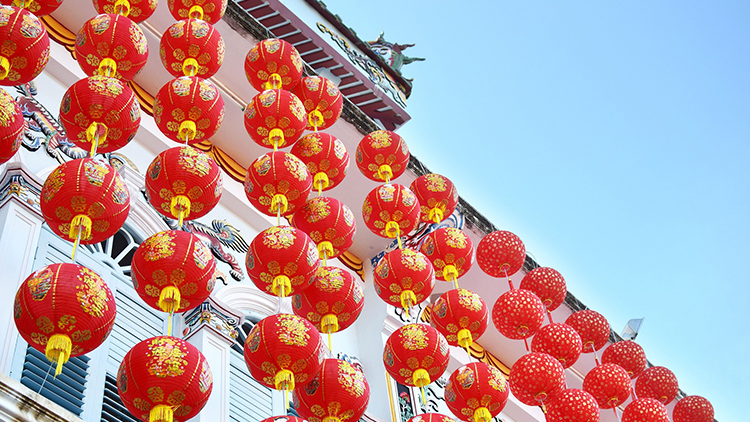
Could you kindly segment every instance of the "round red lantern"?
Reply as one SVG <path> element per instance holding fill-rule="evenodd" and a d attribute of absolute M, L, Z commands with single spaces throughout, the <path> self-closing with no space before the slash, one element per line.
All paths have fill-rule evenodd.
<path fill-rule="evenodd" d="M 317 271 L 312 285 L 294 296 L 292 302 L 293 310 L 295 314 L 306 319 L 315 325 L 316 329 L 321 332 L 331 334 L 345 329 L 352 325 L 360 315 L 364 305 L 364 293 L 359 283 L 351 273 L 338 267 L 320 267 Z"/>
<path fill-rule="evenodd" d="M 674 400 L 679 390 L 678 382 L 673 372 L 665 367 L 657 366 L 653 366 L 644 370 L 636 380 L 635 387 L 636 395 L 640 398 L 652 398 L 657 400 L 666 406 Z"/>
<path fill-rule="evenodd" d="M 244 346 L 244 357 L 250 373 L 255 380 L 270 388 L 289 391 L 293 390 L 297 384 L 303 385 L 311 381 L 321 368 L 324 352 L 319 333 L 312 324 L 303 318 L 290 314 L 275 314 L 267 317 L 258 322 L 249 333 Z"/>
<path fill-rule="evenodd" d="M 210 23 L 197 19 L 185 19 L 177 22 L 170 26 L 162 35 L 159 52 L 162 63 L 168 72 L 176 77 L 183 76 L 198 76 L 202 78 L 208 78 L 216 74 L 223 62 L 225 50 L 225 45 L 221 35 Z"/>
<path fill-rule="evenodd" d="M 290 226 L 273 226 L 264 230 L 255 236 L 248 249 L 246 257 L 246 266 L 249 277 L 258 288 L 268 294 L 283 297 L 298 294 L 312 283 L 319 266 L 318 252 L 313 241 L 302 231 Z"/>
<path fill-rule="evenodd" d="M 88 244 L 98 243 L 114 235 L 123 225 L 128 215 L 130 207 L 130 194 L 124 182 L 115 169 L 106 164 L 87 158 L 69 161 L 59 166 L 47 177 L 40 194 L 40 205 L 43 216 L 52 231 L 63 239 Z"/>
<path fill-rule="evenodd" d="M 618 365 L 610 363 L 606 363 L 597 366 L 590 370 L 586 375 L 583 382 L 583 389 L 592 395 L 597 402 L 599 407 L 603 409 L 608 409 L 616 407 L 625 402 L 630 395 L 631 387 L 631 383 L 630 378 L 624 369 Z"/>
<path fill-rule="evenodd" d="M 246 76 L 251 85 L 258 91 L 269 89 L 281 89 L 290 90 L 297 86 L 302 78 L 303 62 L 297 50 L 287 41 L 272 38 L 260 41 L 248 52 L 244 63 Z"/>
<path fill-rule="evenodd" d="M 451 412 L 463 421 L 472 422 L 488 422 L 501 412 L 508 400 L 509 392 L 504 375 L 497 369 L 482 362 L 476 362 L 465 365 L 452 372 L 444 391 L 444 397 L 447 405 Z"/>
<path fill-rule="evenodd" d="M 331 134 L 317 132 L 303 136 L 298 142 L 294 144 L 290 152 L 304 162 L 313 178 L 313 187 L 320 192 L 331 189 L 339 184 L 345 178 L 349 163 L 349 156 L 343 143 Z"/>
<path fill-rule="evenodd" d="M 277 151 L 264 154 L 257 158 L 247 169 L 244 184 L 244 190 L 249 201 L 261 213 L 272 216 L 293 214 L 304 205 L 312 188 L 312 178 L 306 166 L 295 156 L 285 152 Z"/>
<path fill-rule="evenodd" d="M 114 296 L 102 278 L 92 270 L 76 264 L 64 263 L 48 265 L 34 272 L 23 282 L 16 293 L 13 310 L 15 324 L 20 334 L 33 348 L 45 354 L 49 360 L 57 364 L 56 375 L 61 373 L 63 364 L 71 357 L 83 355 L 95 349 L 106 340 L 114 325 L 116 310 Z"/>
<path fill-rule="evenodd" d="M 255 142 L 262 146 L 275 149 L 292 145 L 302 136 L 306 123 L 306 116 L 303 104 L 295 95 L 288 91 L 280 89 L 268 89 L 256 95 L 245 109 L 244 116 L 245 127 L 248 133 Z"/>
<path fill-rule="evenodd" d="M 98 13 L 103 14 L 120 14 L 127 17 L 137 23 L 141 23 L 150 17 L 156 9 L 157 5 L 157 0 L 93 0 L 94 6 Z"/>
<path fill-rule="evenodd" d="M 213 25 L 220 21 L 224 14 L 227 6 L 227 0 L 168 0 L 167 4 L 171 14 L 177 20 L 181 20 L 191 18 L 205 21 Z"/>
<path fill-rule="evenodd" d="M 223 190 L 223 181 L 221 171 L 217 164 L 206 154 L 190 146 L 182 146 L 168 149 L 157 155 L 150 165 L 146 173 L 145 184 L 150 202 L 158 212 L 169 218 L 176 218 L 181 227 L 183 219 L 196 219 L 205 215 L 218 204 Z"/>
<path fill-rule="evenodd" d="M 146 63 L 148 55 L 148 47 L 146 39 L 141 29 L 131 20 L 123 16 L 112 14 L 100 14 L 87 21 L 79 31 L 76 38 L 75 49 L 76 58 L 83 71 L 89 76 L 100 74 L 111 76 L 130 81 L 137 75 Z"/>
<path fill-rule="evenodd" d="M 370 388 L 362 372 L 357 369 L 347 362 L 339 359 L 326 359 L 315 377 L 305 385 L 297 387 L 294 392 L 293 401 L 295 408 L 299 414 L 309 422 L 357 422 L 363 415 L 369 402 L 370 394 Z"/>
<path fill-rule="evenodd" d="M 385 130 L 378 130 L 370 133 L 363 138 L 358 145 L 356 152 L 356 163 L 361 172 L 368 178 L 377 182 L 383 181 L 388 182 L 400 176 L 406 170 L 410 155 L 408 147 L 406 143 L 401 136 L 393 132 Z"/>
<path fill-rule="evenodd" d="M 678 401 L 674 407 L 672 414 L 673 420 L 675 422 L 713 422 L 714 418 L 714 411 L 713 407 L 709 401 L 703 397 L 699 396 L 688 396 Z"/>
<path fill-rule="evenodd" d="M 293 91 L 302 102 L 307 114 L 307 129 L 317 131 L 328 128 L 334 124 L 338 119 L 341 113 L 343 106 L 343 97 L 334 83 L 327 79 L 319 76 L 308 76 L 301 79 L 301 83 L 297 85 Z"/>
<path fill-rule="evenodd" d="M 500 277 L 513 275 L 521 269 L 526 259 L 526 253 L 525 246 L 518 236 L 508 231 L 495 231 L 488 234 L 482 238 L 477 247 L 476 257 L 478 265 L 484 272 L 492 277 Z"/>
<path fill-rule="evenodd" d="M 185 421 L 197 415 L 209 399 L 213 384 L 212 375 L 206 358 L 196 347 L 184 340 L 168 336 L 157 336 L 142 341 L 134 346 L 124 357 L 117 374 L 117 385 L 120 398 L 129 412 L 143 421 L 159 422 L 176 421 Z"/>
<path fill-rule="evenodd" d="M 354 213 L 342 202 L 332 197 L 315 197 L 307 201 L 291 218 L 291 225 L 306 232 L 316 244 L 321 259 L 327 259 L 337 257 L 351 247 L 356 230 Z"/>
<path fill-rule="evenodd" d="M 501 295 L 495 303 L 492 310 L 492 319 L 495 326 L 502 335 L 510 339 L 522 340 L 532 336 L 541 328 L 544 318 L 544 308 L 540 299 L 534 294 L 526 290 L 519 289 L 508 291 Z"/>
<path fill-rule="evenodd" d="M 154 101 L 153 116 L 159 130 L 169 138 L 177 142 L 193 145 L 208 139 L 217 132 L 223 120 L 225 111 L 224 102 L 221 95 L 216 87 L 208 81 L 198 77 L 181 76 L 164 85 L 157 94 Z"/>
<path fill-rule="evenodd" d="M 475 293 L 465 289 L 453 289 L 441 295 L 432 306 L 431 322 L 441 334 L 445 336 L 449 344 L 453 346 L 470 347 L 474 339 L 478 338 L 485 332 L 488 323 L 489 313 L 487 306 L 480 296 Z"/>
<path fill-rule="evenodd" d="M 449 227 L 442 227 L 429 233 L 424 239 L 420 247 L 420 251 L 429 259 L 435 270 L 437 279 L 447 281 L 455 281 L 466 273 L 471 267 L 473 263 L 473 244 L 470 238 L 463 233 L 460 229 Z"/>
<path fill-rule="evenodd" d="M 374 275 L 373 279 L 376 292 L 381 299 L 390 305 L 403 308 L 407 310 L 427 299 L 434 289 L 434 271 L 432 266 L 423 254 L 409 249 L 396 249 L 387 253 L 379 260 L 374 269 Z"/>
<path fill-rule="evenodd" d="M 582 351 L 582 342 L 579 335 L 573 328 L 566 324 L 562 323 L 554 323 L 543 326 L 534 336 L 531 345 L 531 351 L 536 352 L 549 354 L 558 360 L 564 368 L 570 368 L 578 359 Z"/>
<path fill-rule="evenodd" d="M 115 151 L 127 145 L 135 136 L 139 128 L 141 119 L 140 110 L 140 104 L 131 88 L 121 81 L 107 76 L 95 75 L 78 81 L 69 88 L 63 97 L 60 108 L 60 121 L 65 129 L 68 139 L 81 148 L 92 151 L 92 155 L 97 152 L 104 153 Z"/>
<path fill-rule="evenodd" d="M 633 341 L 619 341 L 609 346 L 602 354 L 602 363 L 613 363 L 618 365 L 627 371 L 631 379 L 634 379 L 640 375 L 647 366 L 647 361 L 645 353 L 642 347 Z"/>
<path fill-rule="evenodd" d="M 545 353 L 528 353 L 517 360 L 511 368 L 509 378 L 511 391 L 516 398 L 523 403 L 532 406 L 542 406 L 565 389 L 565 376 L 563 367 L 557 359 Z"/>
<path fill-rule="evenodd" d="M 551 268 L 545 267 L 539 267 L 532 270 L 525 275 L 521 281 L 520 288 L 531 291 L 539 297 L 547 310 L 550 311 L 557 309 L 563 302 L 567 293 L 566 283 L 562 275 L 557 271 Z"/>
<path fill-rule="evenodd" d="M 441 376 L 447 368 L 449 360 L 449 347 L 445 338 L 434 328 L 425 324 L 408 324 L 398 329 L 389 336 L 384 349 L 383 358 L 386 370 L 399 383 L 406 386 L 423 388 Z"/>
<path fill-rule="evenodd" d="M 581 338 L 583 344 L 582 353 L 590 353 L 600 349 L 605 346 L 609 338 L 610 332 L 610 326 L 606 319 L 598 312 L 591 310 L 582 310 L 572 314 L 564 322 L 574 328 Z"/>
<path fill-rule="evenodd" d="M 20 108 L 16 101 L 5 90 L 0 90 L 0 164 L 6 162 L 15 155 L 22 141 L 27 124 Z"/>
<path fill-rule="evenodd" d="M 600 414 L 598 405 L 596 401 L 588 392 L 578 389 L 566 389 L 553 398 L 546 406 L 546 422 L 598 422 L 600 418 Z"/>
<path fill-rule="evenodd" d="M 0 6 L 0 63 L 0 85 L 22 85 L 37 77 L 43 70 L 49 60 L 49 35 L 39 19 L 27 10 L 12 6 Z"/>
<path fill-rule="evenodd" d="M 628 404 L 622 414 L 621 422 L 669 422 L 668 412 L 664 405 L 655 399 L 647 398 L 640 398 Z"/>
<path fill-rule="evenodd" d="M 10 6 L 14 6 L 18 8 L 22 8 L 27 10 L 37 17 L 50 14 L 58 8 L 62 4 L 62 0 L 2 0 L 0 3 Z"/>
<path fill-rule="evenodd" d="M 398 184 L 384 184 L 373 189 L 366 197 L 362 208 L 362 215 L 367 227 L 376 235 L 387 238 L 399 238 L 416 229 L 419 222 L 419 203 L 413 193 L 407 188 Z"/>
<path fill-rule="evenodd" d="M 408 422 L 456 422 L 453 418 L 442 414 L 436 413 L 424 413 L 415 416 L 409 419 Z"/>
<path fill-rule="evenodd" d="M 414 180 L 410 186 L 419 201 L 420 205 L 421 220 L 426 223 L 439 223 L 452 214 L 456 207 L 459 199 L 458 193 L 453 184 L 448 178 L 437 174 L 425 174 Z"/>

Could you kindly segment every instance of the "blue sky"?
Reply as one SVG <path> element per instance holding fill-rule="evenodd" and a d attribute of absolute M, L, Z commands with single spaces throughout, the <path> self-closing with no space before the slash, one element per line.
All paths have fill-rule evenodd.
<path fill-rule="evenodd" d="M 367 4 L 342 0 L 325 0 L 326 5 L 365 40 L 374 40 L 382 30 L 389 41 L 417 44 L 405 53 L 428 59 L 404 67 L 404 75 L 415 80 L 408 110 L 413 119 L 400 130 L 414 154 L 433 171 L 451 178 L 462 196 L 500 228 L 517 233 L 524 241 L 529 252 L 543 265 L 558 269 L 565 276 L 569 289 L 590 308 L 601 312 L 619 332 L 630 318 L 646 317 L 638 340 L 652 363 L 673 370 L 684 392 L 705 396 L 714 406 L 719 422 L 744 420 L 741 408 L 750 389 L 750 364 L 746 358 L 750 344 L 745 327 L 749 280 L 750 194 L 750 1 L 599 1 L 383 1 Z"/>

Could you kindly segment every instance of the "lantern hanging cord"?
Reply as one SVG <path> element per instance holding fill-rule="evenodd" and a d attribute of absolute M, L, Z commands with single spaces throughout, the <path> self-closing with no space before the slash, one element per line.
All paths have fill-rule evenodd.
<path fill-rule="evenodd" d="M 619 418 L 619 416 L 617 412 L 617 407 L 615 406 L 612 408 L 615 415 L 615 420 L 617 421 L 621 420 Z"/>
<path fill-rule="evenodd" d="M 511 280 L 507 270 L 508 270 L 508 264 L 503 264 L 502 268 L 504 272 L 508 282 L 510 289 L 511 290 L 515 290 L 515 288 Z"/>
<path fill-rule="evenodd" d="M 591 346 L 594 356 L 596 364 L 596 366 L 599 366 L 600 364 L 600 360 L 599 360 L 597 352 L 594 346 L 593 342 L 592 341 Z"/>
<path fill-rule="evenodd" d="M 47 379 L 54 366 L 55 368 L 55 365 L 50 364 L 49 368 L 48 369 L 45 374 L 45 376 L 42 383 L 41 384 L 39 389 L 37 392 L 37 394 L 41 394 L 42 389 L 43 389 Z"/>
<path fill-rule="evenodd" d="M 390 377 L 387 371 L 385 371 L 386 382 L 387 388 L 390 407 L 392 422 L 397 422 L 396 419 L 395 409 L 392 390 L 391 381 Z"/>
<path fill-rule="evenodd" d="M 549 324 L 553 324 L 554 323 L 551 315 L 551 311 L 545 306 L 545 308 L 548 318 Z"/>
<path fill-rule="evenodd" d="M 525 347 L 527 351 L 527 354 L 531 352 L 530 349 L 528 342 L 528 339 L 526 338 L 522 339 L 524 340 Z"/>
<path fill-rule="evenodd" d="M 82 233 L 82 226 L 84 225 L 80 224 L 82 225 L 78 225 L 78 232 L 75 238 L 75 239 L 72 250 L 71 256 L 71 260 L 74 264 L 75 260 L 75 256 L 77 248 L 79 244 Z"/>
<path fill-rule="evenodd" d="M 442 271 L 443 277 L 446 281 L 452 281 L 456 290 L 458 290 L 458 285 L 457 281 L 458 275 L 458 271 L 454 265 L 450 264 L 444 266 Z"/>
<path fill-rule="evenodd" d="M 92 222 L 89 216 L 84 214 L 78 214 L 71 220 L 70 229 L 68 233 L 68 237 L 74 240 L 73 251 L 72 249 L 71 259 L 74 263 L 75 259 L 75 254 L 81 239 L 91 239 Z"/>
<path fill-rule="evenodd" d="M 280 226 L 281 211 L 281 207 L 279 206 L 277 206 L 277 226 Z"/>

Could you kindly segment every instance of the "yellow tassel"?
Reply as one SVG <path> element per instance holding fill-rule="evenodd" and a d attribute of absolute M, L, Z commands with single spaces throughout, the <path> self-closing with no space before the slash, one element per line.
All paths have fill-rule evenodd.
<path fill-rule="evenodd" d="M 193 5 L 189 10 L 188 16 L 193 19 L 203 20 L 204 15 L 204 11 L 202 7 L 198 5 Z"/>
<path fill-rule="evenodd" d="M 399 249 L 403 249 L 400 237 L 400 227 L 398 223 L 394 221 L 387 221 L 385 228 L 385 232 L 388 237 L 392 238 L 396 238 L 398 241 Z"/>
<path fill-rule="evenodd" d="M 328 256 L 332 256 L 334 253 L 333 246 L 331 242 L 329 241 L 321 241 L 317 246 L 317 247 L 319 254 L 319 258 L 325 260 L 326 260 Z"/>
<path fill-rule="evenodd" d="M 46 357 L 52 362 L 57 364 L 55 373 L 55 377 L 59 375 L 62 371 L 63 364 L 69 360 L 72 348 L 72 343 L 70 338 L 64 334 L 54 334 L 49 339 L 46 346 L 45 353 Z"/>
<path fill-rule="evenodd" d="M 149 415 L 149 422 L 174 422 L 173 413 L 174 413 L 172 407 L 170 406 L 160 404 L 155 406 L 150 410 Z"/>
<path fill-rule="evenodd" d="M 84 214 L 78 214 L 72 219 L 69 232 L 68 234 L 70 239 L 73 240 L 79 238 L 79 232 L 80 234 L 80 240 L 87 240 L 91 238 L 92 221 L 91 221 L 90 217 Z"/>
<path fill-rule="evenodd" d="M 87 128 L 85 134 L 88 142 L 92 143 L 91 144 L 90 156 L 93 157 L 96 153 L 98 146 L 105 143 L 107 136 L 108 132 L 108 128 L 105 124 L 97 122 L 92 122 Z"/>
<path fill-rule="evenodd" d="M 384 164 L 380 165 L 377 172 L 379 177 L 383 180 L 390 183 L 390 179 L 393 177 L 393 173 L 391 167 L 387 164 Z"/>
<path fill-rule="evenodd" d="M 279 212 L 281 214 L 286 214 L 288 207 L 288 200 L 284 194 L 276 194 L 272 197 L 271 204 L 271 211 L 275 212 Z"/>
<path fill-rule="evenodd" d="M 0 80 L 4 80 L 7 76 L 10 70 L 10 64 L 9 60 L 5 57 L 4 56 L 0 56 Z"/>
<path fill-rule="evenodd" d="M 197 132 L 196 125 L 194 121 L 188 120 L 183 120 L 180 124 L 178 131 L 178 139 L 185 139 L 186 144 L 195 139 L 195 136 Z"/>
<path fill-rule="evenodd" d="M 330 181 L 326 173 L 322 172 L 319 172 L 314 175 L 313 185 L 317 188 L 319 192 L 319 196 L 322 195 L 322 190 L 328 188 Z"/>
<path fill-rule="evenodd" d="M 196 59 L 192 58 L 184 59 L 182 69 L 184 76 L 196 76 L 198 72 L 199 68 L 199 64 Z"/>
<path fill-rule="evenodd" d="M 321 324 L 321 328 L 323 332 L 329 333 L 336 333 L 339 329 L 338 319 L 336 315 L 332 314 L 327 314 L 322 317 Z"/>
<path fill-rule="evenodd" d="M 310 125 L 311 126 L 315 127 L 315 132 L 317 132 L 317 130 L 318 126 L 322 126 L 324 123 L 324 119 L 322 114 L 317 108 L 312 111 L 308 113 L 308 121 Z"/>
<path fill-rule="evenodd" d="M 164 312 L 173 313 L 179 310 L 181 298 L 181 294 L 178 288 L 174 286 L 166 286 L 161 290 L 158 305 Z"/>
<path fill-rule="evenodd" d="M 475 410 L 473 416 L 474 422 L 488 422 L 492 419 L 492 415 L 486 407 L 480 407 Z"/>
<path fill-rule="evenodd" d="M 131 8 L 130 3 L 126 0 L 117 0 L 115 3 L 115 10 L 117 14 L 124 17 L 128 17 L 131 10 Z"/>
<path fill-rule="evenodd" d="M 338 417 L 334 416 L 328 416 L 324 417 L 322 422 L 343 422 Z"/>
<path fill-rule="evenodd" d="M 409 317 L 409 309 L 411 308 L 412 304 L 416 304 L 416 297 L 413 291 L 409 290 L 403 290 L 400 295 L 400 301 L 402 306 L 406 311 L 408 319 Z"/>
<path fill-rule="evenodd" d="M 275 374 L 274 381 L 275 389 L 280 390 L 285 390 L 290 391 L 294 390 L 295 386 L 294 374 L 290 371 L 286 369 L 283 369 Z"/>
<path fill-rule="evenodd" d="M 274 73 L 269 76 L 269 78 L 265 84 L 264 86 L 265 90 L 272 89 L 282 88 L 282 80 L 280 75 L 276 73 Z"/>
<path fill-rule="evenodd" d="M 273 280 L 272 286 L 272 290 L 274 294 L 280 297 L 284 297 L 288 296 L 291 290 L 291 281 L 287 276 L 283 275 L 277 275 Z"/>
<path fill-rule="evenodd" d="M 170 210 L 173 216 L 178 219 L 178 224 L 181 228 L 183 221 L 183 219 L 189 216 L 191 211 L 191 203 L 190 199 L 186 196 L 182 195 L 177 195 L 172 197 L 170 205 Z"/>
<path fill-rule="evenodd" d="M 285 146 L 285 139 L 284 134 L 282 130 L 278 128 L 273 128 L 269 133 L 269 142 L 273 147 L 275 152 L 279 147 Z"/>
<path fill-rule="evenodd" d="M 458 341 L 458 345 L 466 349 L 468 354 L 468 348 L 472 345 L 473 341 L 472 335 L 470 330 L 464 328 L 458 331 L 457 335 Z"/>
<path fill-rule="evenodd" d="M 103 76 L 112 77 L 116 74 L 117 70 L 117 63 L 112 59 L 107 57 L 107 58 L 102 59 L 98 67 L 97 71 L 99 75 Z"/>
<path fill-rule="evenodd" d="M 447 281 L 456 279 L 458 276 L 458 271 L 454 265 L 445 265 L 442 272 L 443 278 Z"/>
<path fill-rule="evenodd" d="M 428 214 L 428 218 L 435 223 L 440 223 L 443 219 L 444 218 L 442 210 L 436 207 L 430 209 Z"/>

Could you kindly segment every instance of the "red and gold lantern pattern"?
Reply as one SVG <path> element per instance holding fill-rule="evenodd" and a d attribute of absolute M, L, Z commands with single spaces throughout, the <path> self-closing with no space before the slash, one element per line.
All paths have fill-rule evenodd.
<path fill-rule="evenodd" d="M 225 110 L 223 98 L 216 87 L 208 81 L 198 77 L 183 76 L 170 81 L 162 87 L 155 97 L 153 113 L 154 119 L 160 131 L 174 141 L 192 145 L 208 139 L 217 132 L 224 118 Z"/>
<path fill-rule="evenodd" d="M 223 17 L 227 6 L 227 0 L 168 0 L 167 4 L 171 14 L 177 20 L 181 20 L 190 18 L 202 20 L 214 25 Z"/>
<path fill-rule="evenodd" d="M 565 389 L 565 378 L 564 369 L 557 359 L 544 353 L 530 353 L 519 358 L 511 368 L 509 379 L 511 391 L 516 398 L 523 403 L 532 406 L 538 406 L 543 405 Z"/>
<path fill-rule="evenodd" d="M 554 323 L 543 326 L 534 336 L 531 345 L 531 350 L 534 352 L 549 354 L 558 360 L 564 368 L 570 368 L 578 359 L 582 351 L 582 342 L 579 335 L 573 328 L 566 324 L 562 323 Z"/>
<path fill-rule="evenodd" d="M 80 243 L 85 244 L 98 243 L 114 235 L 122 226 L 127 218 L 130 207 L 130 194 L 124 182 L 114 168 L 89 158 L 83 158 L 69 161 L 57 167 L 47 178 L 41 191 L 40 205 L 43 216 L 52 231 L 65 240 L 75 241 L 80 231 Z"/>
<path fill-rule="evenodd" d="M 362 216 L 368 228 L 376 235 L 387 238 L 395 238 L 407 234 L 416 229 L 419 222 L 419 203 L 414 194 L 407 188 L 398 184 L 384 184 L 373 189 L 366 197 L 362 208 Z"/>
<path fill-rule="evenodd" d="M 278 148 L 293 145 L 303 134 L 306 123 L 306 115 L 303 104 L 295 95 L 288 91 L 280 89 L 268 89 L 256 95 L 245 109 L 244 116 L 245 127 L 248 133 L 257 144 L 269 148 Z"/>
<path fill-rule="evenodd" d="M 15 324 L 22 337 L 35 349 L 46 354 L 49 360 L 57 363 L 56 374 L 60 375 L 63 365 L 69 358 L 85 354 L 95 349 L 106 340 L 114 325 L 116 310 L 114 296 L 102 278 L 90 269 L 76 264 L 64 263 L 48 265 L 34 272 L 22 283 L 15 297 L 13 311 Z"/>
<path fill-rule="evenodd" d="M 449 347 L 445 338 L 433 327 L 423 324 L 408 324 L 398 329 L 389 336 L 384 349 L 383 358 L 386 370 L 400 384 L 412 387 L 424 387 L 440 377 L 446 371 L 449 360 Z"/>
<path fill-rule="evenodd" d="M 111 68 L 111 64 L 104 59 L 111 59 L 116 65 L 115 73 L 109 75 L 128 81 L 132 80 L 146 64 L 148 53 L 147 41 L 141 29 L 131 20 L 123 16 L 112 14 L 99 14 L 85 23 L 76 36 L 75 52 L 76 58 L 83 71 L 89 76 L 97 74 L 101 64 L 104 68 Z"/>
<path fill-rule="evenodd" d="M 312 283 L 319 266 L 318 252 L 313 241 L 301 230 L 288 226 L 272 226 L 259 233 L 250 244 L 246 257 L 246 267 L 250 278 L 258 288 L 268 294 L 276 296 L 289 296 L 298 294 Z"/>
<path fill-rule="evenodd" d="M 352 325 L 360 315 L 364 305 L 364 294 L 362 288 L 354 275 L 343 269 L 336 267 L 319 267 L 312 285 L 294 296 L 292 302 L 293 310 L 295 314 L 306 319 L 315 325 L 316 329 L 323 333 L 334 333 L 345 329 Z"/>
<path fill-rule="evenodd" d="M 664 405 L 655 399 L 647 398 L 640 398 L 628 404 L 622 414 L 621 422 L 669 422 L 668 412 Z"/>
<path fill-rule="evenodd" d="M 495 326 L 502 335 L 510 339 L 514 339 L 519 340 L 528 338 L 532 336 L 541 328 L 544 318 L 544 308 L 540 299 L 534 294 L 526 290 L 519 289 L 508 291 L 501 295 L 495 303 L 492 310 L 492 319 Z"/>
<path fill-rule="evenodd" d="M 441 334 L 443 334 L 450 345 L 467 348 L 485 332 L 488 323 L 489 313 L 487 306 L 480 296 L 473 292 L 463 289 L 453 289 L 441 295 L 435 302 L 432 308 L 431 322 Z"/>
<path fill-rule="evenodd" d="M 27 124 L 20 108 L 16 101 L 4 90 L 0 90 L 0 164 L 6 162 L 12 158 L 15 154 L 20 146 Z"/>
<path fill-rule="evenodd" d="M 312 178 L 306 166 L 297 158 L 293 155 L 285 152 L 277 151 L 262 155 L 253 162 L 247 170 L 244 183 L 244 189 L 247 197 L 251 204 L 262 213 L 271 216 L 280 215 L 289 215 L 294 213 L 304 205 L 312 188 Z"/>
<path fill-rule="evenodd" d="M 326 191 L 338 185 L 345 178 L 349 163 L 349 156 L 343 143 L 331 134 L 317 132 L 303 136 L 298 142 L 294 144 L 290 152 L 304 162 L 313 178 L 313 188 L 321 191 Z"/>
<path fill-rule="evenodd" d="M 127 14 L 122 14 L 137 23 L 141 23 L 150 17 L 156 9 L 157 5 L 157 0 L 127 0 Z M 104 14 L 121 14 L 121 7 L 123 7 L 123 2 L 119 2 L 116 0 L 92 0 L 97 13 Z"/>
<path fill-rule="evenodd" d="M 553 398 L 546 406 L 546 422 L 599 422 L 600 416 L 599 408 L 597 402 L 588 392 L 578 389 L 568 389 L 563 391 Z"/>
<path fill-rule="evenodd" d="M 631 379 L 634 379 L 640 375 L 647 366 L 647 361 L 645 353 L 642 347 L 633 341 L 619 341 L 609 346 L 602 354 L 602 363 L 613 363 L 618 365 L 627 371 Z"/>
<path fill-rule="evenodd" d="M 115 151 L 127 145 L 135 136 L 139 128 L 141 119 L 140 110 L 140 105 L 132 89 L 120 80 L 105 76 L 96 75 L 76 81 L 66 92 L 61 102 L 59 118 L 65 129 L 69 140 L 85 150 L 93 150 L 93 143 L 97 143 L 96 152 L 103 153 Z"/>
<path fill-rule="evenodd" d="M 488 422 L 502 411 L 508 400 L 509 390 L 504 376 L 499 370 L 482 362 L 474 362 L 459 368 L 452 373 L 444 391 L 445 402 L 452 413 L 462 420 L 468 422 Z"/>
<path fill-rule="evenodd" d="M 453 418 L 442 414 L 436 413 L 422 413 L 424 414 L 417 415 L 408 420 L 408 422 L 456 422 Z"/>
<path fill-rule="evenodd" d="M 244 346 L 244 357 L 250 373 L 255 380 L 270 388 L 290 391 L 294 389 L 296 384 L 303 385 L 311 381 L 321 368 L 324 352 L 319 333 L 311 323 L 299 316 L 288 314 L 275 314 L 267 317 L 258 322 L 249 333 Z"/>
<path fill-rule="evenodd" d="M 21 85 L 31 81 L 44 69 L 49 59 L 49 37 L 41 21 L 33 14 L 27 10 L 12 6 L 0 6 L 0 56 L 0 85 L 10 86 L 15 85 Z"/>
<path fill-rule="evenodd" d="M 582 310 L 572 314 L 564 322 L 574 328 L 581 338 L 583 345 L 582 353 L 590 353 L 600 349 L 605 346 L 609 338 L 610 330 L 610 326 L 606 319 L 598 312 L 591 310 Z"/>
<path fill-rule="evenodd" d="M 341 113 L 343 106 L 343 97 L 334 83 L 327 79 L 319 76 L 308 76 L 301 79 L 301 83 L 296 86 L 293 92 L 302 102 L 307 114 L 307 129 L 316 131 L 328 128 L 334 124 L 338 119 Z"/>
<path fill-rule="evenodd" d="M 259 91 L 276 88 L 290 90 L 297 86 L 302 78 L 303 62 L 297 50 L 289 42 L 278 39 L 267 39 L 259 42 L 251 48 L 246 57 L 244 66 L 247 79 L 254 88 Z"/>
<path fill-rule="evenodd" d="M 606 363 L 597 366 L 590 370 L 586 375 L 583 382 L 583 389 L 592 395 L 597 402 L 599 407 L 603 409 L 609 409 L 620 405 L 625 402 L 630 395 L 631 387 L 630 378 L 625 370 L 617 364 Z"/>
<path fill-rule="evenodd" d="M 354 213 L 342 202 L 332 197 L 315 197 L 307 201 L 292 217 L 290 222 L 295 227 L 304 231 L 316 243 L 321 260 L 336 257 L 351 247 L 356 230 Z"/>
<path fill-rule="evenodd" d="M 117 374 L 117 384 L 119 395 L 128 411 L 143 421 L 186 421 L 199 413 L 210 397 L 213 384 L 212 375 L 206 358 L 195 346 L 181 339 L 168 336 L 159 336 L 147 339 L 135 345 L 124 357 Z"/>
<path fill-rule="evenodd" d="M 208 78 L 216 74 L 223 62 L 225 46 L 222 36 L 212 25 L 204 21 L 196 19 L 185 19 L 177 22 L 170 26 L 162 35 L 159 52 L 162 63 L 168 72 L 174 76 L 192 75 L 204 78 Z"/>
<path fill-rule="evenodd" d="M 498 277 L 511 276 L 520 270 L 525 262 L 526 254 L 525 246 L 518 236 L 508 231 L 495 231 L 488 234 L 482 238 L 477 247 L 476 257 L 478 266 L 488 275 L 492 277 Z"/>
<path fill-rule="evenodd" d="M 47 15 L 54 11 L 62 4 L 62 0 L 26 0 L 25 2 L 22 0 L 2 0 L 0 3 L 7 5 L 25 9 L 32 13 L 37 17 Z"/>
<path fill-rule="evenodd" d="M 471 267 L 473 263 L 473 245 L 471 239 L 463 233 L 460 229 L 448 227 L 442 227 L 426 235 L 419 250 L 430 260 L 435 270 L 437 279 L 447 281 L 451 281 L 462 277 Z"/>
<path fill-rule="evenodd" d="M 676 377 L 672 371 L 664 367 L 658 366 L 654 366 L 644 370 L 636 380 L 635 387 L 636 395 L 640 398 L 652 398 L 657 400 L 666 406 L 674 400 L 679 390 L 678 382 Z"/>
<path fill-rule="evenodd" d="M 674 422 L 714 422 L 714 411 L 713 407 L 709 401 L 703 397 L 699 396 L 689 396 L 678 401 L 673 410 L 672 416 Z"/>
<path fill-rule="evenodd" d="M 387 182 L 396 178 L 403 174 L 406 169 L 410 155 L 408 147 L 406 143 L 401 136 L 393 132 L 385 130 L 378 130 L 370 133 L 363 138 L 358 145 L 356 152 L 356 163 L 361 172 L 368 178 L 377 182 L 383 181 Z"/>
<path fill-rule="evenodd" d="M 375 266 L 373 279 L 376 292 L 381 299 L 390 305 L 407 309 L 424 301 L 430 296 L 434 287 L 434 271 L 431 264 L 423 254 L 409 249 L 396 249 L 385 254 Z"/>
<path fill-rule="evenodd" d="M 293 395 L 295 409 L 308 422 L 357 422 L 363 415 L 369 402 L 370 394 L 370 388 L 363 374 L 349 363 L 338 359 L 326 359 L 315 377 L 305 385 L 297 387 Z"/>
<path fill-rule="evenodd" d="M 457 205 L 459 197 L 458 193 L 453 184 L 448 178 L 437 174 L 425 174 L 414 180 L 410 186 L 411 191 L 418 197 L 420 205 L 421 220 L 426 223 L 439 223 L 452 214 Z"/>
<path fill-rule="evenodd" d="M 540 267 L 532 270 L 525 275 L 521 281 L 520 288 L 531 291 L 539 297 L 547 310 L 550 311 L 557 309 L 563 302 L 567 293 L 566 283 L 562 275 L 554 269 L 547 267 Z"/>

